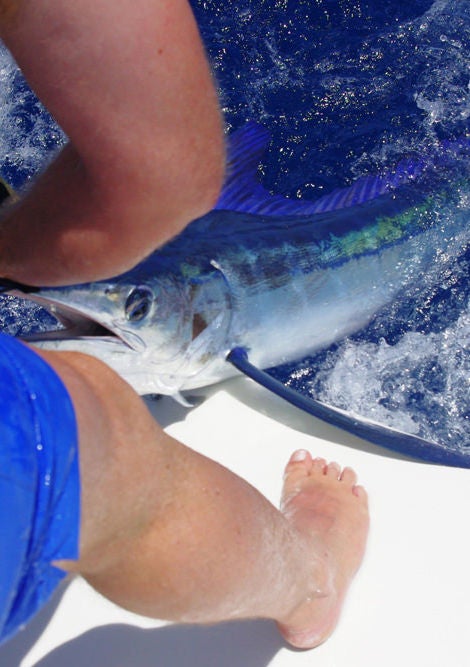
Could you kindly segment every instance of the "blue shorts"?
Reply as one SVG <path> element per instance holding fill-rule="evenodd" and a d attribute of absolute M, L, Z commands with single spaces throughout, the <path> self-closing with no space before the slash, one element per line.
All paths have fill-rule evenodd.
<path fill-rule="evenodd" d="M 0 642 L 11 636 L 33 616 L 47 601 L 65 573 L 52 565 L 53 561 L 61 559 L 77 560 L 78 556 L 80 506 L 77 431 L 74 411 L 66 389 L 54 371 L 34 352 L 15 339 L 0 333 L 0 621 Z"/>

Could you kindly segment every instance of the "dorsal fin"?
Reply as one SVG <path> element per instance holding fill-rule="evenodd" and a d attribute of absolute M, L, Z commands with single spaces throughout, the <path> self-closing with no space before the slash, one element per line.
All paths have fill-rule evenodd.
<path fill-rule="evenodd" d="M 264 201 L 271 198 L 270 193 L 261 186 L 257 174 L 260 163 L 270 139 L 270 134 L 265 128 L 253 122 L 249 123 L 229 136 L 227 147 L 227 171 L 226 180 L 222 192 L 214 209 L 256 213 Z"/>
<path fill-rule="evenodd" d="M 382 174 L 362 176 L 350 186 L 338 189 L 314 201 L 289 199 L 279 195 L 273 195 L 261 185 L 258 179 L 258 167 L 269 140 L 269 132 L 263 127 L 251 121 L 245 126 L 231 135 L 228 141 L 228 158 L 227 179 L 215 209 L 235 211 L 267 216 L 308 215 L 343 209 L 362 204 L 372 200 L 420 177 L 426 169 L 443 165 L 449 160 L 469 150 L 469 140 L 466 138 L 459 141 L 443 143 L 434 154 L 414 160 L 406 159 L 400 162 L 397 167 Z"/>

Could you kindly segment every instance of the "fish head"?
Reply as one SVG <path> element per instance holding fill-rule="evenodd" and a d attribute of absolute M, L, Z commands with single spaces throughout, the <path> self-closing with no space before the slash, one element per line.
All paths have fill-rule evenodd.
<path fill-rule="evenodd" d="M 22 290 L 20 285 L 9 293 L 36 302 L 45 308 L 59 323 L 58 328 L 22 337 L 42 349 L 83 352 L 99 358 L 124 378 L 141 394 L 166 394 L 175 395 L 188 386 L 203 386 L 204 381 L 194 383 L 193 379 L 224 350 L 223 346 L 229 323 L 230 311 L 227 304 L 225 283 L 218 272 L 213 272 L 206 280 L 181 281 L 165 276 L 159 278 L 138 276 L 139 280 L 127 275 L 114 279 L 63 287 L 29 288 Z"/>
<path fill-rule="evenodd" d="M 192 327 L 188 301 L 183 288 L 171 280 L 139 282 L 125 279 L 119 280 L 112 279 L 64 287 L 29 288 L 22 290 L 20 285 L 10 294 L 36 302 L 47 310 L 57 320 L 58 328 L 22 337 L 27 341 L 43 349 L 77 351 L 93 355 L 112 367 L 141 393 L 169 393 L 164 383 L 160 386 L 159 381 L 181 358 L 191 341 Z"/>

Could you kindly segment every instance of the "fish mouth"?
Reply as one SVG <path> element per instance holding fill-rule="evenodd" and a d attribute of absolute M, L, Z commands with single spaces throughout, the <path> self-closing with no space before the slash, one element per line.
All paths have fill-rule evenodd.
<path fill-rule="evenodd" d="M 58 305 L 39 298 L 32 299 L 30 295 L 29 298 L 45 308 L 46 311 L 56 319 L 60 327 L 42 332 L 32 333 L 23 338 L 32 341 L 38 342 L 42 340 L 63 340 L 82 339 L 107 340 L 120 341 L 124 344 L 128 345 L 116 332 L 90 317 L 77 310 L 64 305 Z"/>
<path fill-rule="evenodd" d="M 21 339 L 26 342 L 36 343 L 57 341 L 64 342 L 75 340 L 114 343 L 133 350 L 133 345 L 121 335 L 119 331 L 111 326 L 102 322 L 91 315 L 69 305 L 34 292 L 33 288 L 23 289 L 14 288 L 7 291 L 10 295 L 36 303 L 46 310 L 57 322 L 57 328 L 52 328 L 44 331 L 22 334 Z"/>

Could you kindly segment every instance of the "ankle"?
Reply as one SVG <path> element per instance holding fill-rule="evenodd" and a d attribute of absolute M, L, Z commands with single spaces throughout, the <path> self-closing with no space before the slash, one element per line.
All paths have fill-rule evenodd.
<path fill-rule="evenodd" d="M 280 622 L 291 617 L 300 609 L 333 595 L 335 590 L 333 565 L 328 554 L 314 544 L 311 537 L 307 538 L 294 527 L 290 527 L 296 536 L 292 543 L 294 547 L 290 562 L 285 570 L 291 574 L 292 579 L 288 586 L 289 595 L 285 597 L 285 605 L 281 615 L 274 619 Z"/>

